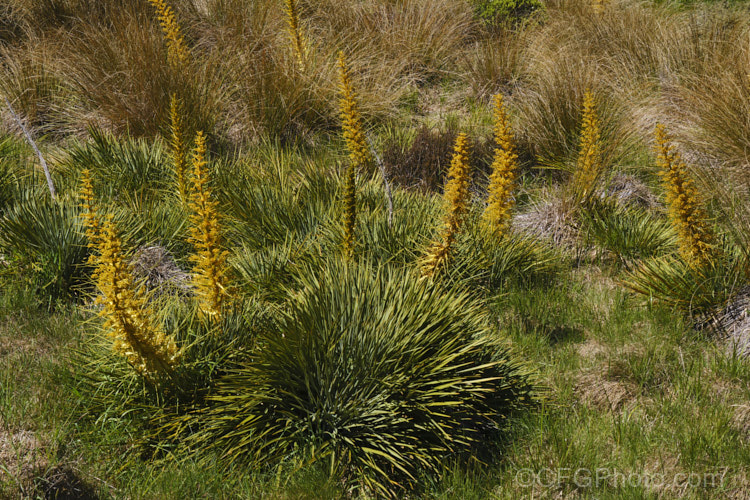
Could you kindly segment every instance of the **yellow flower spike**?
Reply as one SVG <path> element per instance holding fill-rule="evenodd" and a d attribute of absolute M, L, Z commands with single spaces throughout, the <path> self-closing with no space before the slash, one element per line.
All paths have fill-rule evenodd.
<path fill-rule="evenodd" d="M 356 93 L 352 85 L 349 71 L 343 52 L 339 52 L 338 62 L 340 82 L 339 89 L 341 96 L 339 104 L 342 123 L 342 130 L 349 152 L 349 163 L 346 174 L 344 193 L 344 253 L 351 258 L 354 253 L 355 242 L 356 208 L 356 194 L 355 175 L 358 168 L 369 169 L 374 163 L 374 159 L 367 143 L 358 106 Z"/>
<path fill-rule="evenodd" d="M 433 243 L 422 263 L 422 278 L 428 278 L 434 275 L 447 261 L 450 256 L 453 244 L 469 208 L 470 195 L 469 190 L 471 175 L 469 160 L 469 143 L 467 135 L 461 132 L 456 140 L 444 192 L 444 199 L 446 210 L 442 241 Z"/>
<path fill-rule="evenodd" d="M 572 181 L 573 201 L 578 204 L 586 200 L 591 196 L 603 169 L 601 154 L 600 131 L 599 121 L 596 113 L 595 100 L 592 92 L 588 90 L 584 94 L 582 124 L 578 159 Z"/>
<path fill-rule="evenodd" d="M 219 215 L 217 211 L 217 202 L 211 199 L 211 193 L 208 183 L 208 173 L 206 169 L 206 138 L 200 130 L 195 137 L 195 148 L 192 159 L 192 187 L 189 206 L 193 212 L 190 217 L 190 241 L 196 250 L 191 259 L 194 263 L 193 280 L 202 312 L 215 319 L 219 319 L 224 305 L 229 297 L 228 286 L 228 273 L 226 260 L 229 253 L 222 249 L 222 236 L 219 224 Z"/>
<path fill-rule="evenodd" d="M 189 61 L 190 57 L 189 50 L 185 41 L 173 10 L 167 3 L 166 0 L 147 0 L 153 5 L 157 12 L 158 17 L 164 36 L 167 45 L 169 65 L 175 68 L 185 67 Z"/>
<path fill-rule="evenodd" d="M 286 0 L 285 11 L 287 15 L 287 19 L 288 29 L 296 59 L 297 59 L 300 70 L 304 72 L 306 68 L 306 62 L 308 50 L 307 43 L 300 26 L 299 17 L 299 10 L 297 0 Z"/>
<path fill-rule="evenodd" d="M 183 130 L 181 109 L 182 105 L 181 100 L 173 93 L 170 99 L 170 150 L 174 173 L 180 197 L 184 200 L 187 192 L 186 169 L 186 155 L 185 146 L 183 138 Z"/>
<path fill-rule="evenodd" d="M 694 267 L 701 267 L 711 262 L 713 250 L 712 245 L 714 236 L 707 222 L 707 216 L 701 205 L 699 194 L 687 171 L 687 167 L 674 147 L 663 125 L 658 124 L 655 131 L 656 141 L 655 148 L 657 155 L 657 165 L 660 169 L 660 175 L 663 181 L 666 193 L 666 199 L 670 218 L 679 235 L 679 242 L 680 252 L 684 260 Z"/>
<path fill-rule="evenodd" d="M 79 193 L 80 205 L 83 211 L 82 217 L 84 222 L 85 234 L 88 240 L 88 247 L 95 250 L 99 244 L 101 235 L 101 223 L 97 211 L 94 195 L 93 185 L 90 170 L 86 169 L 81 172 L 81 188 Z M 93 264 L 95 260 L 93 251 L 89 257 L 89 264 Z"/>
<path fill-rule="evenodd" d="M 99 315 L 105 319 L 104 326 L 113 340 L 113 349 L 124 356 L 130 365 L 141 375 L 153 381 L 158 381 L 161 377 L 170 373 L 179 363 L 180 353 L 173 338 L 167 335 L 151 321 L 152 313 L 148 307 L 146 297 L 135 288 L 130 267 L 127 263 L 118 234 L 110 217 L 103 225 L 98 245 L 99 256 L 94 277 L 101 295 L 96 299 L 103 307 Z"/>
<path fill-rule="evenodd" d="M 368 146 L 357 101 L 357 95 L 352 85 L 350 74 L 343 51 L 339 53 L 338 59 L 339 75 L 339 89 L 341 96 L 339 104 L 343 135 L 346 141 L 351 163 L 354 168 L 368 168 L 375 162 Z"/>
<path fill-rule="evenodd" d="M 517 175 L 518 161 L 518 156 L 515 150 L 513 136 L 501 94 L 497 94 L 494 99 L 494 111 L 495 119 L 494 134 L 497 147 L 494 152 L 494 157 L 488 190 L 488 204 L 483 215 L 484 219 L 490 228 L 498 235 L 504 234 L 510 224 L 511 212 L 515 202 L 513 195 Z"/>

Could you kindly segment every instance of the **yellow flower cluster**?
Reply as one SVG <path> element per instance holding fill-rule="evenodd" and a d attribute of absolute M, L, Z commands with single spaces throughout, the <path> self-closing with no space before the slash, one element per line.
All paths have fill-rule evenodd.
<path fill-rule="evenodd" d="M 173 167 L 180 197 L 184 200 L 186 196 L 187 188 L 187 183 L 185 178 L 186 162 L 186 157 L 185 146 L 183 138 L 183 130 L 181 110 L 181 100 L 173 93 L 170 100 L 170 147 Z"/>
<path fill-rule="evenodd" d="M 671 220 L 678 232 L 680 251 L 685 261 L 696 267 L 701 267 L 709 263 L 712 257 L 712 250 L 713 234 L 707 223 L 707 216 L 701 206 L 698 192 L 688 174 L 687 167 L 674 147 L 663 125 L 659 124 L 655 129 L 656 141 L 657 164 L 665 187 L 667 204 Z"/>
<path fill-rule="evenodd" d="M 495 120 L 494 133 L 496 145 L 488 189 L 488 204 L 484 213 L 484 219 L 492 230 L 498 235 L 502 235 L 508 228 L 511 218 L 511 211 L 515 202 L 513 195 L 517 175 L 518 161 L 518 156 L 515 150 L 513 136 L 501 94 L 497 94 L 494 99 L 494 116 Z"/>
<path fill-rule="evenodd" d="M 444 193 L 444 199 L 446 207 L 446 211 L 442 241 L 436 242 L 432 245 L 422 264 L 422 277 L 428 277 L 433 276 L 449 257 L 455 239 L 462 223 L 468 211 L 470 198 L 469 188 L 471 176 L 469 160 L 469 141 L 467 135 L 462 133 L 457 136 Z"/>
<path fill-rule="evenodd" d="M 339 89 L 341 96 L 339 103 L 343 134 L 348 148 L 351 163 L 354 168 L 370 167 L 374 161 L 372 154 L 368 146 L 357 101 L 357 95 L 352 85 L 350 74 L 343 51 L 339 53 L 338 59 L 339 75 Z"/>
<path fill-rule="evenodd" d="M 592 92 L 588 90 L 584 94 L 582 124 L 578 159 L 572 182 L 572 189 L 574 200 L 577 203 L 587 200 L 592 194 L 603 167 L 601 158 L 600 127 L 595 107 L 595 100 Z"/>
<path fill-rule="evenodd" d="M 184 67 L 189 61 L 189 50 L 185 41 L 173 10 L 167 3 L 166 0 L 147 0 L 153 5 L 157 12 L 158 17 L 164 36 L 167 45 L 169 64 L 174 68 Z"/>
<path fill-rule="evenodd" d="M 98 288 L 102 294 L 96 301 L 104 306 L 100 313 L 105 320 L 105 326 L 113 340 L 113 349 L 124 356 L 137 372 L 148 379 L 157 380 L 162 376 L 170 373 L 179 362 L 180 353 L 173 339 L 151 322 L 152 313 L 148 308 L 145 296 L 137 291 L 132 280 L 131 271 L 125 259 L 120 239 L 117 235 L 113 221 L 109 219 L 103 225 L 98 246 L 99 254 L 97 261 L 98 265 L 94 275 Z"/>
<path fill-rule="evenodd" d="M 292 42 L 294 53 L 301 71 L 305 71 L 306 67 L 307 51 L 307 43 L 303 34 L 302 33 L 299 21 L 299 11 L 297 3 L 297 0 L 286 0 L 285 10 L 287 15 L 287 21 L 289 33 Z"/>
<path fill-rule="evenodd" d="M 195 254 L 191 258 L 195 265 L 193 271 L 193 280 L 200 303 L 201 311 L 213 318 L 218 319 L 228 296 L 228 276 L 226 260 L 229 253 L 221 248 L 222 240 L 216 201 L 211 199 L 211 193 L 208 183 L 208 173 L 206 169 L 206 139 L 202 132 L 198 132 L 195 139 L 195 148 L 192 160 L 192 188 L 189 205 L 193 212 L 190 217 L 190 242 L 195 246 Z"/>

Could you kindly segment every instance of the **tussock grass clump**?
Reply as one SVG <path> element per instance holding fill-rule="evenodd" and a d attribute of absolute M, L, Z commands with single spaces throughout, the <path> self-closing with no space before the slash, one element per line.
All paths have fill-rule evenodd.
<path fill-rule="evenodd" d="M 358 68 L 367 68 L 360 90 L 367 93 L 367 105 L 375 108 L 410 90 L 412 82 L 428 82 L 450 73 L 451 69 L 466 43 L 476 35 L 478 27 L 469 2 L 457 2 L 453 0 L 418 0 L 396 3 L 386 0 L 375 0 L 368 2 L 341 2 L 337 0 L 322 0 L 305 3 L 306 18 L 310 26 L 315 26 L 318 34 L 329 46 L 346 48 Z M 377 103 L 380 94 L 381 103 Z"/>
<path fill-rule="evenodd" d="M 64 137 L 73 130 L 66 117 L 70 112 L 70 105 L 74 89 L 72 83 L 59 72 L 60 60 L 60 41 L 43 37 L 28 40 L 21 46 L 4 46 L 0 44 L 0 60 L 4 61 L 0 69 L 0 93 L 10 101 L 16 112 L 20 114 L 27 128 L 35 135 L 48 134 L 55 137 Z M 1 116 L 6 115 L 4 99 Z"/>
<path fill-rule="evenodd" d="M 471 180 L 468 144 L 468 137 L 461 132 L 456 139 L 453 156 L 445 188 L 444 197 L 445 208 L 444 227 L 441 236 L 441 240 L 433 243 L 422 263 L 422 277 L 432 277 L 439 269 L 445 265 L 450 256 L 451 250 L 463 221 L 469 209 L 470 197 L 469 187 Z"/>
<path fill-rule="evenodd" d="M 423 125 L 416 132 L 409 144 L 399 144 L 398 140 L 392 139 L 386 143 L 383 159 L 388 177 L 396 184 L 409 189 L 416 189 L 426 192 L 440 192 L 443 188 L 457 134 L 454 129 L 438 130 Z"/>
<path fill-rule="evenodd" d="M 488 326 L 479 306 L 463 294 L 446 294 L 405 272 L 329 261 L 323 273 L 311 270 L 301 280 L 303 291 L 274 327 L 258 340 L 264 346 L 239 369 L 230 371 L 217 384 L 217 392 L 208 398 L 211 408 L 200 417 L 204 427 L 192 440 L 197 450 L 216 450 L 231 461 L 273 466 L 286 457 L 323 463 L 363 493 L 394 497 L 415 484 L 420 473 L 442 473 L 447 459 L 480 452 L 489 436 L 509 430 L 512 415 L 534 403 L 534 389 L 522 366 Z"/>
<path fill-rule="evenodd" d="M 523 76 L 529 81 L 514 95 L 513 106 L 519 119 L 517 127 L 519 149 L 533 156 L 541 167 L 573 173 L 580 152 L 581 122 L 585 94 L 588 90 L 597 97 L 596 109 L 602 148 L 600 153 L 601 163 L 608 165 L 629 161 L 637 150 L 633 145 L 638 136 L 629 118 L 622 90 L 618 89 L 608 75 L 609 70 L 599 59 L 582 57 L 571 42 L 557 46 L 544 45 L 529 47 L 527 55 L 529 60 Z M 555 37 L 545 31 L 544 36 Z"/>
<path fill-rule="evenodd" d="M 503 27 L 495 29 L 491 37 L 483 37 L 474 42 L 473 46 L 461 63 L 461 68 L 465 71 L 465 76 L 474 94 L 480 98 L 488 98 L 498 93 L 514 91 L 519 85 L 522 78 L 522 65 L 525 46 L 529 41 L 528 32 L 520 28 Z"/>
<path fill-rule="evenodd" d="M 121 242 L 111 219 L 104 222 L 98 248 L 97 266 L 94 276 L 97 286 L 102 295 L 96 299 L 103 307 L 100 314 L 105 321 L 104 326 L 113 340 L 113 349 L 125 357 L 134 370 L 151 381 L 157 381 L 161 378 L 169 375 L 179 362 L 180 353 L 175 341 L 153 323 L 153 314 L 146 304 L 146 298 L 135 286 L 132 280 L 131 271 L 124 254 Z"/>
<path fill-rule="evenodd" d="M 223 78 L 216 63 L 209 63 L 198 53 L 186 59 L 176 54 L 164 41 L 164 36 L 154 19 L 154 12 L 149 4 L 138 2 L 142 9 L 135 6 L 114 11 L 109 22 L 102 24 L 83 24 L 77 27 L 75 35 L 65 39 L 69 51 L 65 57 L 65 67 L 59 73 L 62 79 L 71 86 L 76 105 L 69 108 L 71 125 L 80 134 L 92 125 L 111 131 L 139 137 L 156 137 L 169 120 L 171 95 L 176 94 L 182 101 L 182 113 L 185 126 L 189 131 L 202 130 L 213 133 L 219 110 L 223 109 Z"/>

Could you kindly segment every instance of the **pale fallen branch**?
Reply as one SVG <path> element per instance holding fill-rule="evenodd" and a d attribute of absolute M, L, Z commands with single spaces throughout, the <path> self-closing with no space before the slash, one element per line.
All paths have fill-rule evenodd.
<path fill-rule="evenodd" d="M 6 104 L 12 116 L 24 133 L 27 140 L 37 155 L 43 168 L 46 178 L 51 196 L 54 201 L 56 198 L 56 193 L 54 185 L 46 162 L 41 152 L 37 146 L 30 133 L 23 123 L 19 116 L 15 112 L 9 100 L 5 98 Z"/>
<path fill-rule="evenodd" d="M 367 141 L 370 151 L 378 166 L 383 179 L 386 197 L 388 205 L 388 226 L 391 227 L 393 218 L 393 200 L 390 182 L 388 180 L 384 164 L 381 157 L 378 154 L 371 141 L 368 135 Z"/>

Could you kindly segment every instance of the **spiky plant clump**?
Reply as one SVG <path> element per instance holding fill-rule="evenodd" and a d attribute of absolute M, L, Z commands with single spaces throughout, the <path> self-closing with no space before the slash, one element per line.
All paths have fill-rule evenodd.
<path fill-rule="evenodd" d="M 190 58 L 190 54 L 180 27 L 173 10 L 165 0 L 148 0 L 156 10 L 167 46 L 169 64 L 174 68 L 181 68 L 186 66 Z"/>
<path fill-rule="evenodd" d="M 587 237 L 618 260 L 627 267 L 634 265 L 638 260 L 653 257 L 673 251 L 676 246 L 677 236 L 669 220 L 661 215 L 635 207 L 619 204 L 611 199 L 596 199 L 587 205 L 587 210 L 581 212 L 581 226 Z"/>
<path fill-rule="evenodd" d="M 228 297 L 228 268 L 226 263 L 228 251 L 222 250 L 222 237 L 217 209 L 218 204 L 211 196 L 211 191 L 208 185 L 209 178 L 206 168 L 206 138 L 200 130 L 195 137 L 195 148 L 192 159 L 192 189 L 189 206 L 192 211 L 191 217 L 190 240 L 195 249 L 195 255 L 190 256 L 195 265 L 193 271 L 193 280 L 200 303 L 201 310 L 209 316 L 218 319 Z"/>
<path fill-rule="evenodd" d="M 186 156 L 185 145 L 183 137 L 184 133 L 182 115 L 182 103 L 176 94 L 172 94 L 170 100 L 170 149 L 172 164 L 180 197 L 184 200 L 187 192 L 186 167 Z"/>
<path fill-rule="evenodd" d="M 219 452 L 231 461 L 271 467 L 288 458 L 321 462 L 368 497 L 404 497 L 404 489 L 417 484 L 419 475 L 444 472 L 445 462 L 474 453 L 511 428 L 511 415 L 534 404 L 535 391 L 527 370 L 510 351 L 510 346 L 493 331 L 479 304 L 462 293 L 443 294 L 440 288 L 425 285 L 403 270 L 347 264 L 339 259 L 327 262 L 323 269 L 308 269 L 299 281 L 305 291 L 294 299 L 288 313 L 261 335 L 258 343 L 264 347 L 251 355 L 240 369 L 227 372 L 209 398 L 210 408 L 199 416 L 201 431 L 188 439 L 197 452 Z"/>
<path fill-rule="evenodd" d="M 373 165 L 374 159 L 367 143 L 357 100 L 357 95 L 353 87 L 350 73 L 344 53 L 340 51 L 338 57 L 340 99 L 339 103 L 340 115 L 342 122 L 342 129 L 349 153 L 350 162 L 355 169 L 362 168 L 368 168 Z"/>
<path fill-rule="evenodd" d="M 665 305 L 677 309 L 693 319 L 698 327 L 708 319 L 715 315 L 717 311 L 725 307 L 730 299 L 746 281 L 746 271 L 748 267 L 747 257 L 735 247 L 721 243 L 721 250 L 701 267 L 697 267 L 689 263 L 679 256 L 672 254 L 644 260 L 624 277 L 622 285 L 645 297 L 649 302 L 658 301 Z"/>
<path fill-rule="evenodd" d="M 444 193 L 445 212 L 444 227 L 441 241 L 433 243 L 422 263 L 422 277 L 431 277 L 442 267 L 450 256 L 450 252 L 461 225 L 468 211 L 470 198 L 469 187 L 471 177 L 469 159 L 469 141 L 466 134 L 462 133 L 457 136 Z"/>
<path fill-rule="evenodd" d="M 136 288 L 113 221 L 109 219 L 103 224 L 98 247 L 99 254 L 94 279 L 101 294 L 96 301 L 104 307 L 99 314 L 105 319 L 104 326 L 113 340 L 113 349 L 124 356 L 130 365 L 141 375 L 152 381 L 156 381 L 170 374 L 179 362 L 180 352 L 174 340 L 152 322 L 152 313 L 148 307 L 146 297 Z"/>
<path fill-rule="evenodd" d="M 307 43 L 301 29 L 300 23 L 299 8 L 297 0 L 286 0 L 285 11 L 286 11 L 288 28 L 293 47 L 294 53 L 301 71 L 305 71 L 306 67 L 307 51 Z"/>
<path fill-rule="evenodd" d="M 600 124 L 597 116 L 595 99 L 592 91 L 588 90 L 584 93 L 583 112 L 579 145 L 579 153 L 574 174 L 572 179 L 571 190 L 574 203 L 578 204 L 590 198 L 603 169 L 600 139 Z"/>
<path fill-rule="evenodd" d="M 88 282 L 87 275 L 89 269 L 86 265 L 89 253 L 81 211 L 80 203 L 76 200 L 65 197 L 54 201 L 49 196 L 39 192 L 29 191 L 26 196 L 8 208 L 0 219 L 0 247 L 6 255 L 12 255 L 22 262 L 29 264 L 32 272 L 24 276 L 44 299 L 50 303 L 58 299 L 69 299 L 78 296 L 82 286 Z"/>
<path fill-rule="evenodd" d="M 666 192 L 666 199 L 671 220 L 678 234 L 680 252 L 684 260 L 692 266 L 700 268 L 708 264 L 712 258 L 713 233 L 707 222 L 707 215 L 701 206 L 699 194 L 692 180 L 688 174 L 687 168 L 671 141 L 663 125 L 658 124 L 655 131 L 656 143 L 657 162 Z"/>
<path fill-rule="evenodd" d="M 513 137 L 506 111 L 501 94 L 497 94 L 494 99 L 495 126 L 494 131 L 496 146 L 488 190 L 489 191 L 488 204 L 484 213 L 484 218 L 490 228 L 498 235 L 502 235 L 508 228 L 511 218 L 511 211 L 515 202 L 513 195 L 517 174 L 518 160 Z"/>
<path fill-rule="evenodd" d="M 101 222 L 98 215 L 95 200 L 91 174 L 89 169 L 84 169 L 81 173 L 81 187 L 79 195 L 81 208 L 83 212 L 81 216 L 84 222 L 85 234 L 88 240 L 88 248 L 93 249 L 98 247 L 101 235 Z M 93 263 L 95 254 L 91 253 L 89 257 L 89 263 Z"/>

